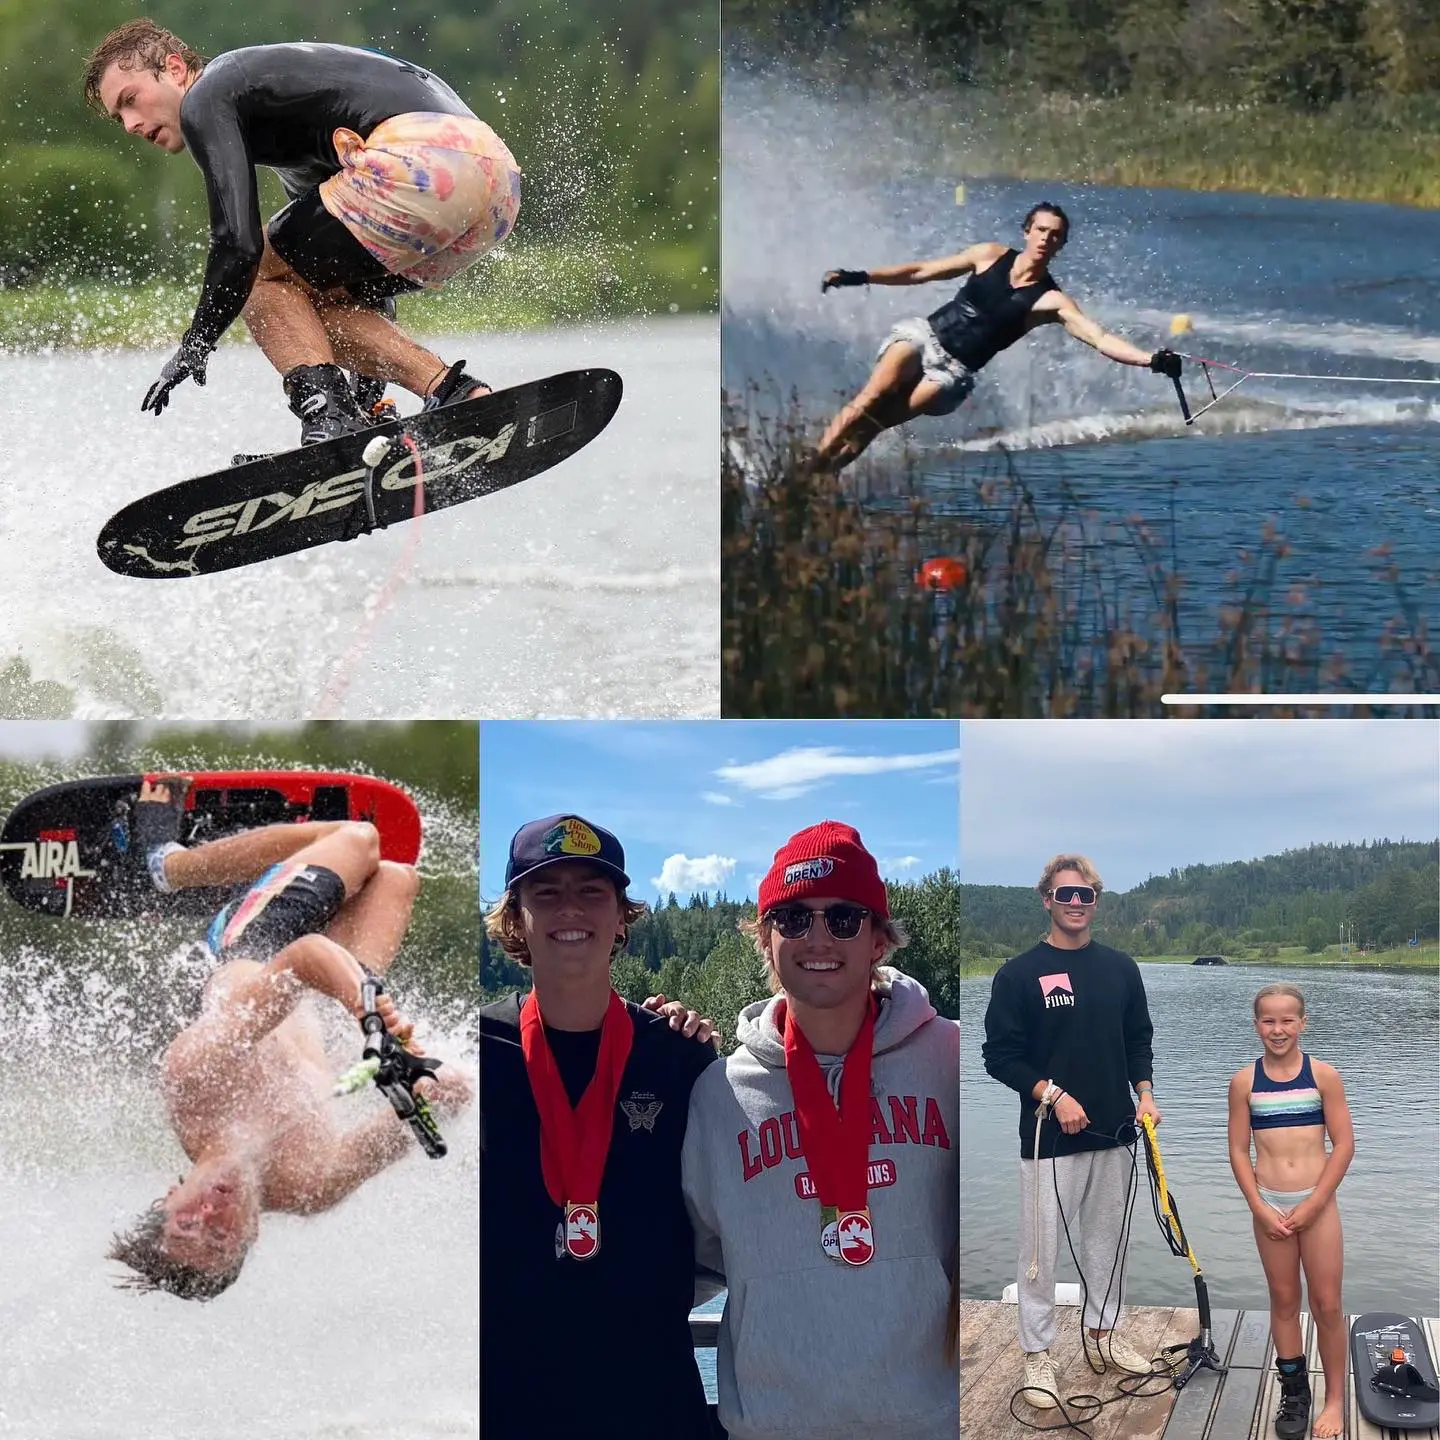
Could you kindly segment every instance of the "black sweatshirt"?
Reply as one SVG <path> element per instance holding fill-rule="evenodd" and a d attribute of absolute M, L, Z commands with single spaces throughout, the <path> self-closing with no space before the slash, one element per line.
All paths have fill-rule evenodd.
<path fill-rule="evenodd" d="M 694 1296 L 694 1241 L 681 1189 L 680 1160 L 691 1088 L 701 1071 L 718 1057 L 715 1049 L 671 1030 L 664 1019 L 627 1003 L 635 1039 L 623 1074 L 599 1201 L 600 1249 L 591 1259 L 556 1258 L 556 1230 L 564 1215 L 545 1189 L 540 1159 L 539 1122 L 519 1040 L 520 995 L 481 1008 L 481 1434 L 485 1440 L 566 1440 L 613 1434 L 632 1440 L 699 1440 L 710 1435 L 708 1412 L 687 1323 Z M 572 1104 L 577 1103 L 595 1070 L 601 1032 L 565 1032 L 545 1031 Z"/>
<path fill-rule="evenodd" d="M 1041 1131 L 1041 1157 L 1105 1148 L 1134 1139 L 1132 1085 L 1152 1079 L 1152 1025 L 1140 970 L 1131 957 L 1093 941 L 1080 950 L 1059 949 L 1044 941 L 1009 961 L 995 974 L 985 1020 L 984 1064 L 988 1074 L 1021 1094 L 1019 1129 L 1022 1158 L 1033 1159 L 1036 1101 L 1031 1094 L 1036 1083 L 1051 1079 L 1084 1107 L 1090 1126 L 1076 1135 L 1065 1135 L 1051 1114 Z"/>
<path fill-rule="evenodd" d="M 211 346 L 240 314 L 248 298 L 262 254 L 263 240 L 255 167 L 262 164 L 275 170 L 289 198 L 296 199 L 341 169 L 332 138 L 339 127 L 366 137 L 383 121 L 403 113 L 430 112 L 469 117 L 473 112 L 447 84 L 417 65 L 374 52 L 338 45 L 306 43 L 247 47 L 211 59 L 183 98 L 179 120 L 186 146 L 204 176 L 210 211 L 210 246 L 201 296 L 188 334 Z"/>

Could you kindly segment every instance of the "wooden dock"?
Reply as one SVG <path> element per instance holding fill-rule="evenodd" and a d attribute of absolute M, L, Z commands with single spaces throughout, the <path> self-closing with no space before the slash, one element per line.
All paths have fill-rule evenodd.
<path fill-rule="evenodd" d="M 1095 1440 L 1273 1440 L 1273 1418 L 1279 1402 L 1268 1312 L 1227 1310 L 1213 1314 L 1215 1348 L 1229 1371 L 1223 1376 L 1201 1369 L 1183 1390 L 1109 1403 L 1092 1421 L 1071 1432 L 1051 1428 L 1052 1435 L 1086 1435 Z M 1032 1440 L 1036 1433 L 1011 1418 L 1010 1397 L 1024 1382 L 1015 1306 L 993 1301 L 961 1302 L 961 1426 L 966 1440 Z M 1051 1352 L 1063 1396 L 1087 1392 L 1108 1400 L 1116 1394 L 1114 1372 L 1095 1376 L 1081 1353 L 1079 1314 L 1075 1306 L 1057 1308 L 1057 1338 Z M 1156 1353 L 1166 1345 L 1187 1342 L 1198 1334 L 1198 1314 L 1193 1308 L 1125 1307 L 1119 1330 L 1137 1351 Z M 1391 1440 L 1402 1432 L 1383 1430 L 1364 1420 L 1355 1406 L 1352 1375 L 1349 1379 L 1344 1440 Z M 1324 1386 L 1310 1316 L 1301 1318 L 1314 1396 L 1313 1417 L 1324 1404 Z M 1056 1427 L 1064 1422 L 1061 1410 L 1033 1410 L 1017 1401 L 1016 1410 L 1039 1426 Z M 1432 1354 L 1440 1354 L 1440 1323 L 1430 1318 L 1424 1322 Z M 1440 1440 L 1440 1430 L 1403 1431 L 1403 1440 Z"/>

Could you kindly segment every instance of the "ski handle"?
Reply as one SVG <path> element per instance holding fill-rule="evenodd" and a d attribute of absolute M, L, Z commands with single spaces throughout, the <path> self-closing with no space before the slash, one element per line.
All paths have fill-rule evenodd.
<path fill-rule="evenodd" d="M 378 1010 L 378 999 L 385 991 L 383 980 L 368 970 L 361 990 L 362 1008 L 361 1027 L 365 1037 L 361 1064 L 367 1069 L 373 1068 L 373 1082 L 389 1101 L 398 1117 L 406 1122 L 427 1156 L 438 1159 L 445 1156 L 448 1148 L 425 1096 L 416 1093 L 414 1087 L 420 1079 L 434 1075 L 442 1063 L 438 1059 L 413 1055 L 389 1032 Z"/>

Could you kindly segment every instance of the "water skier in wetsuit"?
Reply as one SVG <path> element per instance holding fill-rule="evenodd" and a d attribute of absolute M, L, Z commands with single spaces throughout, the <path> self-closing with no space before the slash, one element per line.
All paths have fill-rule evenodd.
<path fill-rule="evenodd" d="M 185 782 L 178 778 L 146 783 L 135 808 L 133 835 L 157 890 L 239 884 L 249 887 L 215 916 L 206 939 L 218 965 L 206 984 L 199 1016 L 172 1041 L 160 1064 L 166 1112 L 192 1168 L 111 1244 L 109 1257 L 131 1268 L 128 1286 L 202 1300 L 214 1298 L 237 1279 L 266 1210 L 312 1215 L 335 1205 L 373 1176 L 415 1149 L 408 1126 L 388 1107 L 349 1129 L 341 1127 L 333 1098 L 334 1076 L 312 996 L 328 996 L 359 1016 L 365 973 L 387 974 L 407 929 L 420 880 L 413 867 L 381 860 L 375 826 L 351 821 L 269 825 L 188 848 L 177 842 Z M 470 1076 L 448 1062 L 422 1084 L 432 1106 L 443 1115 L 464 1108 L 474 1091 Z M 416 1054 L 410 1027 L 384 994 L 376 1005 L 389 1030 Z"/>
<path fill-rule="evenodd" d="M 1056 323 L 1110 359 L 1176 379 L 1181 373 L 1181 357 L 1166 348 L 1147 353 L 1104 330 L 1061 290 L 1047 267 L 1068 239 L 1069 219 L 1058 205 L 1041 202 L 1024 219 L 1025 247 L 1018 251 L 997 242 L 982 242 L 943 259 L 913 262 L 870 271 L 831 270 L 824 276 L 821 290 L 866 284 L 912 285 L 969 275 L 958 295 L 927 317 L 901 320 L 891 329 L 877 353 L 877 364 L 863 389 L 832 420 L 814 456 L 815 469 L 836 472 L 856 459 L 881 432 L 921 415 L 942 415 L 954 411 L 971 394 L 977 372 L 998 353 L 1041 324 Z"/>
<path fill-rule="evenodd" d="M 520 203 L 521 174 L 507 147 L 442 80 L 414 64 L 370 51 L 328 44 L 279 44 L 236 49 L 208 61 L 152 21 L 141 19 L 116 28 L 92 53 L 83 76 L 86 99 L 129 131 L 173 155 L 188 149 L 205 177 L 212 229 L 201 298 L 179 348 L 145 396 L 142 408 L 161 413 L 173 388 L 188 377 L 204 385 L 207 360 L 224 331 L 242 314 L 257 343 L 282 377 L 288 404 L 302 421 L 301 444 L 317 443 L 373 424 L 368 412 L 391 380 L 435 406 L 487 393 L 489 387 L 468 374 L 448 375 L 445 364 L 393 324 L 395 295 L 444 284 L 510 234 Z M 291 202 L 262 227 L 255 166 L 275 170 Z"/>

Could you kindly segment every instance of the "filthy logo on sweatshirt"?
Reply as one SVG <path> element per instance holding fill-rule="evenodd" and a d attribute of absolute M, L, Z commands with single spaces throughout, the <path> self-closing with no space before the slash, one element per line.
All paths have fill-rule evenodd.
<path fill-rule="evenodd" d="M 1038 977 L 1045 1008 L 1073 1007 L 1075 1003 L 1072 984 L 1068 973 L 1060 973 Z"/>

